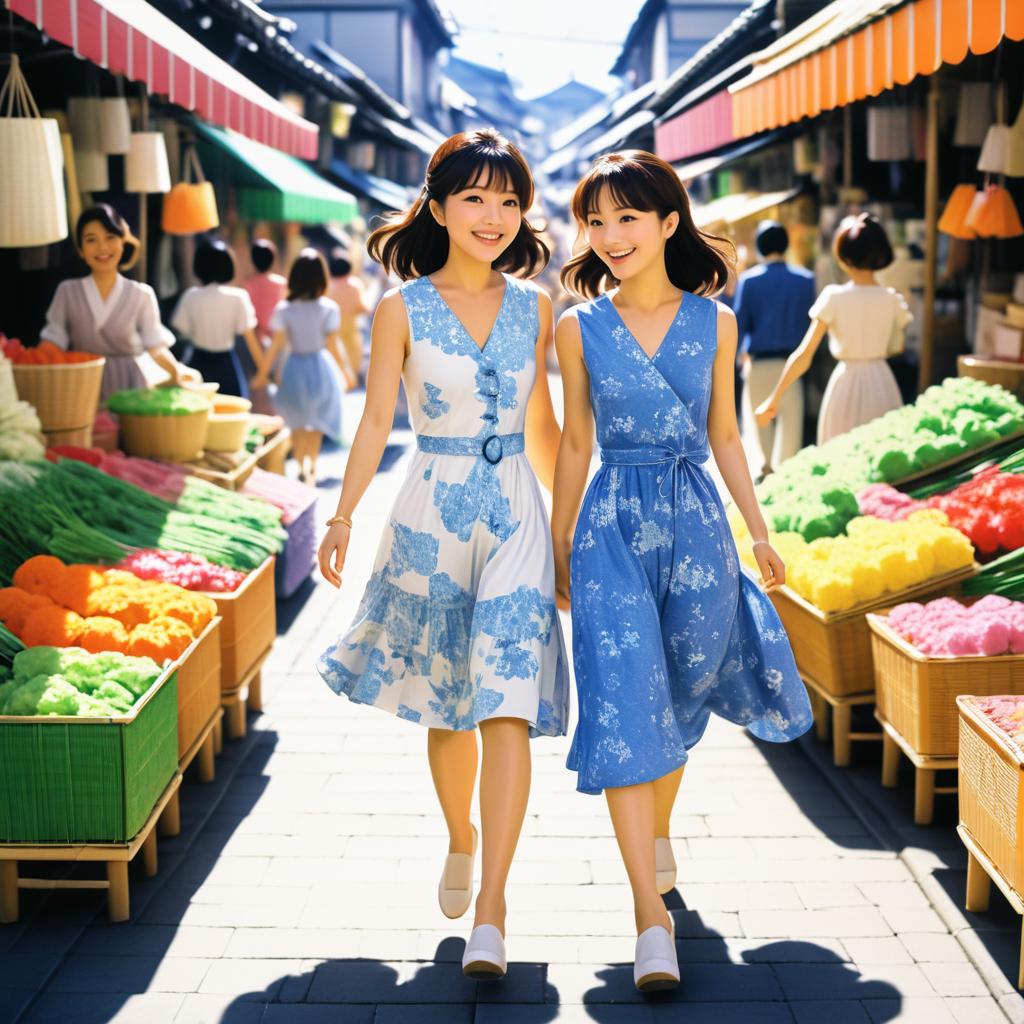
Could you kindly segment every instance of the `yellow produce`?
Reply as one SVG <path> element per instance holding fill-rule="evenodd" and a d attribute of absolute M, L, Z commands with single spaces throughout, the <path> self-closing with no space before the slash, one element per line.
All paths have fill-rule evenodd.
<path fill-rule="evenodd" d="M 889 593 L 896 593 L 916 586 L 932 578 L 970 565 L 973 560 L 973 547 L 968 538 L 949 525 L 945 514 L 935 508 L 912 513 L 906 520 L 894 522 L 867 516 L 854 518 L 848 523 L 846 535 L 807 542 L 797 533 L 771 533 L 771 542 L 786 563 L 788 586 L 824 612 L 840 612 Z M 739 514 L 730 508 L 729 519 L 743 562 L 756 571 L 757 567 L 745 525 Z"/>

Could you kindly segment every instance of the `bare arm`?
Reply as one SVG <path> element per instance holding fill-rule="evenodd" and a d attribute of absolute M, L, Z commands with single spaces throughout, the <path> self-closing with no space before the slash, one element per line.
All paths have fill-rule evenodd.
<path fill-rule="evenodd" d="M 174 383 L 186 380 L 200 380 L 200 374 L 176 360 L 168 347 L 158 346 L 147 350 L 155 362 L 170 375 Z"/>
<path fill-rule="evenodd" d="M 788 388 L 807 372 L 811 365 L 815 354 L 828 329 L 823 321 L 814 318 L 797 349 L 788 358 L 778 382 L 770 395 L 756 410 L 758 424 L 763 427 L 773 420 L 777 413 L 778 405 Z"/>
<path fill-rule="evenodd" d="M 346 384 L 348 391 L 356 385 L 356 376 L 342 344 L 340 331 L 335 331 L 326 338 L 326 348 L 334 360 Z"/>
<path fill-rule="evenodd" d="M 708 419 L 708 438 L 718 468 L 733 500 L 743 517 L 755 544 L 754 551 L 764 582 L 769 589 L 785 582 L 785 565 L 768 543 L 768 530 L 756 497 L 736 419 L 734 393 L 734 370 L 737 342 L 736 318 L 727 307 L 719 305 L 717 350 L 713 367 L 712 388 Z"/>
<path fill-rule="evenodd" d="M 378 306 L 372 325 L 370 362 L 367 377 L 366 402 L 348 459 L 337 514 L 350 519 L 379 466 L 392 425 L 400 380 L 408 343 L 408 322 L 402 298 L 396 290 L 387 294 Z M 319 565 L 324 578 L 334 586 L 339 587 L 351 530 L 343 523 L 336 523 L 328 528 L 319 550 Z"/>
<path fill-rule="evenodd" d="M 560 431 L 552 403 L 546 369 L 546 351 L 552 335 L 553 312 L 550 297 L 544 292 L 538 292 L 540 326 L 535 348 L 536 376 L 531 395 L 528 402 L 525 427 L 527 455 L 539 480 L 549 491 L 553 490 L 556 459 L 559 445 Z"/>
<path fill-rule="evenodd" d="M 262 367 L 263 357 L 263 350 L 256 336 L 255 331 L 251 328 L 247 328 L 243 335 L 250 355 L 257 369 L 257 375 Z"/>
<path fill-rule="evenodd" d="M 560 607 L 568 608 L 570 589 L 569 563 L 575 523 L 586 484 L 593 452 L 594 434 L 594 419 L 591 405 L 589 376 L 583 360 L 580 328 L 575 314 L 570 310 L 560 318 L 555 333 L 555 344 L 561 372 L 564 395 L 564 420 L 554 473 L 552 528 L 556 583 L 556 598 Z"/>
<path fill-rule="evenodd" d="M 260 360 L 257 364 L 260 369 L 252 383 L 254 387 L 262 388 L 267 386 L 277 355 L 284 347 L 286 343 L 286 332 L 282 330 L 275 330 L 272 336 L 272 343 L 265 353 L 261 353 Z"/>

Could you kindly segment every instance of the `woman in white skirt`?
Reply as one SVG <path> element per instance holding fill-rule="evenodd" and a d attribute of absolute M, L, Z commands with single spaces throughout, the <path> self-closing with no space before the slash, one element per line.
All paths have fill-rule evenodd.
<path fill-rule="evenodd" d="M 799 347 L 791 354 L 772 393 L 756 410 L 758 425 L 764 427 L 775 418 L 783 394 L 810 368 L 815 353 L 826 333 L 830 335 L 830 351 L 838 364 L 830 377 L 819 413 L 817 436 L 818 445 L 903 405 L 899 389 L 887 359 L 903 351 L 905 329 L 913 317 L 901 293 L 879 284 L 874 275 L 892 262 L 893 253 L 884 229 L 875 216 L 864 213 L 843 220 L 835 237 L 834 252 L 837 262 L 851 279 L 843 285 L 826 285 L 808 313 L 812 323 Z"/>

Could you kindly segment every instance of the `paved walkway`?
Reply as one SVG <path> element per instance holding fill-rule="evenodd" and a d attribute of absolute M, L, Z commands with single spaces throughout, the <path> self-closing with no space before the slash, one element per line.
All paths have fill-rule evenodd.
<path fill-rule="evenodd" d="M 276 1024 L 525 1024 L 553 1021 L 803 1024 L 906 1021 L 994 1024 L 1008 1019 L 901 859 L 862 824 L 798 743 L 780 747 L 758 743 L 735 727 L 716 721 L 687 768 L 673 826 L 681 883 L 668 900 L 676 925 L 683 984 L 666 998 L 643 998 L 632 987 L 631 961 L 634 937 L 629 894 L 603 800 L 576 794 L 564 764 L 568 741 L 536 740 L 533 796 L 509 891 L 508 944 L 512 965 L 505 983 L 475 983 L 462 977 L 459 962 L 470 921 L 448 922 L 436 907 L 435 887 L 446 844 L 425 761 L 425 734 L 417 728 L 334 697 L 311 671 L 311 659 L 350 618 L 372 561 L 380 524 L 405 469 L 401 457 L 376 478 L 361 509 L 344 589 L 310 586 L 297 613 L 288 609 L 265 678 L 265 710 L 245 742 L 226 742 L 216 784 L 183 788 L 183 834 L 161 842 L 159 877 L 133 880 L 131 923 L 109 926 L 96 893 L 24 894 L 22 923 L 0 929 L 0 1021 Z M 332 505 L 336 492 L 326 487 L 323 505 Z"/>

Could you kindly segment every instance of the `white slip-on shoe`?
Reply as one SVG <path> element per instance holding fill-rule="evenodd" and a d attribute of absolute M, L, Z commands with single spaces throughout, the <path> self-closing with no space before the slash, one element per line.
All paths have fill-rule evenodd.
<path fill-rule="evenodd" d="M 473 928 L 462 961 L 463 972 L 467 977 L 479 980 L 497 980 L 504 977 L 507 969 L 507 963 L 504 939 L 495 925 L 484 924 Z"/>
<path fill-rule="evenodd" d="M 454 919 L 461 917 L 466 911 L 472 901 L 474 864 L 475 855 L 478 844 L 478 834 L 474 825 L 473 830 L 473 850 L 472 854 L 456 853 L 447 855 L 438 888 L 438 900 L 441 911 L 447 918 Z"/>
<path fill-rule="evenodd" d="M 658 893 L 663 895 L 673 890 L 676 883 L 677 867 L 671 842 L 668 838 L 655 838 L 656 867 L 656 881 Z"/>
<path fill-rule="evenodd" d="M 667 929 L 662 926 L 652 926 L 639 935 L 636 943 L 634 973 L 634 980 L 637 989 L 643 992 L 653 992 L 673 988 L 679 984 L 680 978 L 675 942 Z"/>

